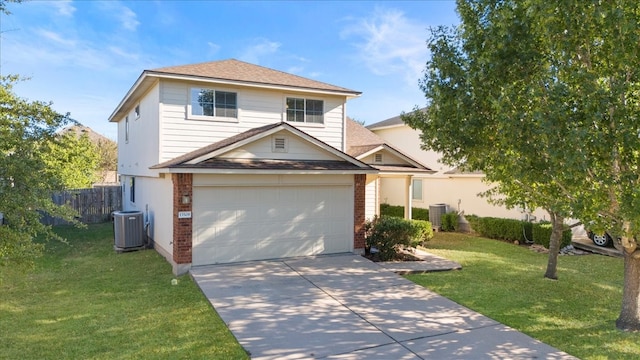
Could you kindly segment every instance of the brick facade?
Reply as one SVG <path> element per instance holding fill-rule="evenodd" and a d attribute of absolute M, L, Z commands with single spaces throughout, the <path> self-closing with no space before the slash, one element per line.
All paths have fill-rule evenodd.
<path fill-rule="evenodd" d="M 365 197 L 366 175 L 362 174 L 356 174 L 354 177 L 354 251 L 365 249 Z"/>
<path fill-rule="evenodd" d="M 193 174 L 172 174 L 173 188 L 173 261 L 177 264 L 190 264 L 192 261 L 192 218 L 178 219 L 178 212 L 183 211 L 192 211 L 193 195 L 192 187 L 193 179 Z M 187 204 L 183 204 L 183 196 L 188 196 L 189 200 Z"/>

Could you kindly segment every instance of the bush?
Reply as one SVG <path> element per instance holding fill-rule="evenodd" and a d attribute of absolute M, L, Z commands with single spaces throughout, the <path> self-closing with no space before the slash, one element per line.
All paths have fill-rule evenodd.
<path fill-rule="evenodd" d="M 434 235 L 432 225 L 429 221 L 421 220 L 410 220 L 412 226 L 416 228 L 416 238 L 409 244 L 413 247 L 420 245 L 424 245 L 428 241 L 432 239 Z"/>
<path fill-rule="evenodd" d="M 396 206 L 382 203 L 384 204 L 380 204 L 380 216 L 388 216 L 404 218 L 404 206 Z M 412 207 L 412 219 L 416 220 L 420 220 L 429 221 L 429 210 L 424 208 L 420 208 Z"/>
<path fill-rule="evenodd" d="M 541 245 L 548 249 L 549 247 L 552 230 L 552 223 L 539 223 L 533 225 L 533 231 L 532 229 L 534 243 Z M 560 247 L 561 248 L 565 247 L 571 244 L 572 233 L 570 228 L 566 227 L 563 232 Z"/>
<path fill-rule="evenodd" d="M 380 204 L 380 216 L 385 216 L 398 217 L 403 218 L 404 216 L 404 207 L 402 206 L 395 206 L 382 203 L 384 204 Z"/>
<path fill-rule="evenodd" d="M 459 227 L 459 214 L 456 212 L 449 212 L 451 213 L 443 214 L 441 217 L 441 230 L 445 232 L 457 231 Z"/>
<path fill-rule="evenodd" d="M 418 208 L 412 207 L 412 219 L 414 220 L 429 221 L 429 210 L 424 208 Z M 404 212 L 404 207 L 402 207 L 402 208 Z"/>
<path fill-rule="evenodd" d="M 510 241 L 515 241 L 524 242 L 528 239 L 532 239 L 532 223 L 518 220 L 488 217 L 480 217 L 472 215 L 467 215 L 466 218 L 469 222 L 473 231 L 484 237 L 495 239 Z"/>
<path fill-rule="evenodd" d="M 381 261 L 385 261 L 392 260 L 396 255 L 400 249 L 404 247 L 415 246 L 431 239 L 433 235 L 431 224 L 427 221 L 406 220 L 401 218 L 389 216 L 377 217 L 372 220 L 365 223 L 366 248 L 375 247 L 378 251 L 378 256 Z"/>

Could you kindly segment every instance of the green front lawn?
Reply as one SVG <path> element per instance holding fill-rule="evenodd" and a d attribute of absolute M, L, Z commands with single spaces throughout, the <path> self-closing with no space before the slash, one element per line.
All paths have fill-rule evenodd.
<path fill-rule="evenodd" d="M 454 233 L 437 233 L 427 246 L 427 251 L 461 263 L 464 269 L 459 271 L 411 275 L 407 278 L 476 311 L 582 359 L 640 359 L 640 333 L 626 333 L 616 330 L 615 321 L 620 311 L 622 291 L 623 269 L 623 259 L 597 255 L 571 256 L 560 256 L 558 268 L 559 281 L 543 279 L 548 255 L 536 253 L 523 246 L 517 246 L 504 242 Z"/>
<path fill-rule="evenodd" d="M 114 253 L 112 224 L 108 223 L 81 229 L 61 227 L 56 230 L 69 240 L 69 245 L 50 241 L 45 256 L 37 260 L 36 268 L 31 273 L 23 273 L 0 267 L 0 359 L 112 359 L 127 358 L 150 359 L 156 358 L 185 359 L 244 359 L 249 358 L 189 276 L 179 277 L 177 286 L 172 284 L 171 266 L 154 251 L 142 251 L 119 254 Z"/>

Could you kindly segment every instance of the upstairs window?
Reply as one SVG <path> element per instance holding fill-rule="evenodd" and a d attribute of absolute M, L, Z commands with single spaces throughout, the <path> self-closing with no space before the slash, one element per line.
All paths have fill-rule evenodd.
<path fill-rule="evenodd" d="M 140 105 L 137 105 L 134 110 L 135 119 L 139 119 L 140 115 Z"/>
<path fill-rule="evenodd" d="M 323 101 L 321 100 L 306 99 L 300 98 L 286 98 L 286 105 L 287 121 L 292 122 L 297 122 L 323 124 L 324 122 L 324 116 Z"/>
<path fill-rule="evenodd" d="M 237 118 L 237 93 L 224 91 L 219 91 L 211 89 L 199 88 L 191 88 L 190 95 L 190 115 L 201 117 Z"/>

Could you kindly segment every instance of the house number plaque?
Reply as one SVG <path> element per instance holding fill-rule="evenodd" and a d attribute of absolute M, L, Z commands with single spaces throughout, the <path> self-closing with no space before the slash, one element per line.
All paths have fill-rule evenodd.
<path fill-rule="evenodd" d="M 178 214 L 178 218 L 181 219 L 187 219 L 192 217 L 192 212 L 190 211 L 179 211 Z"/>

